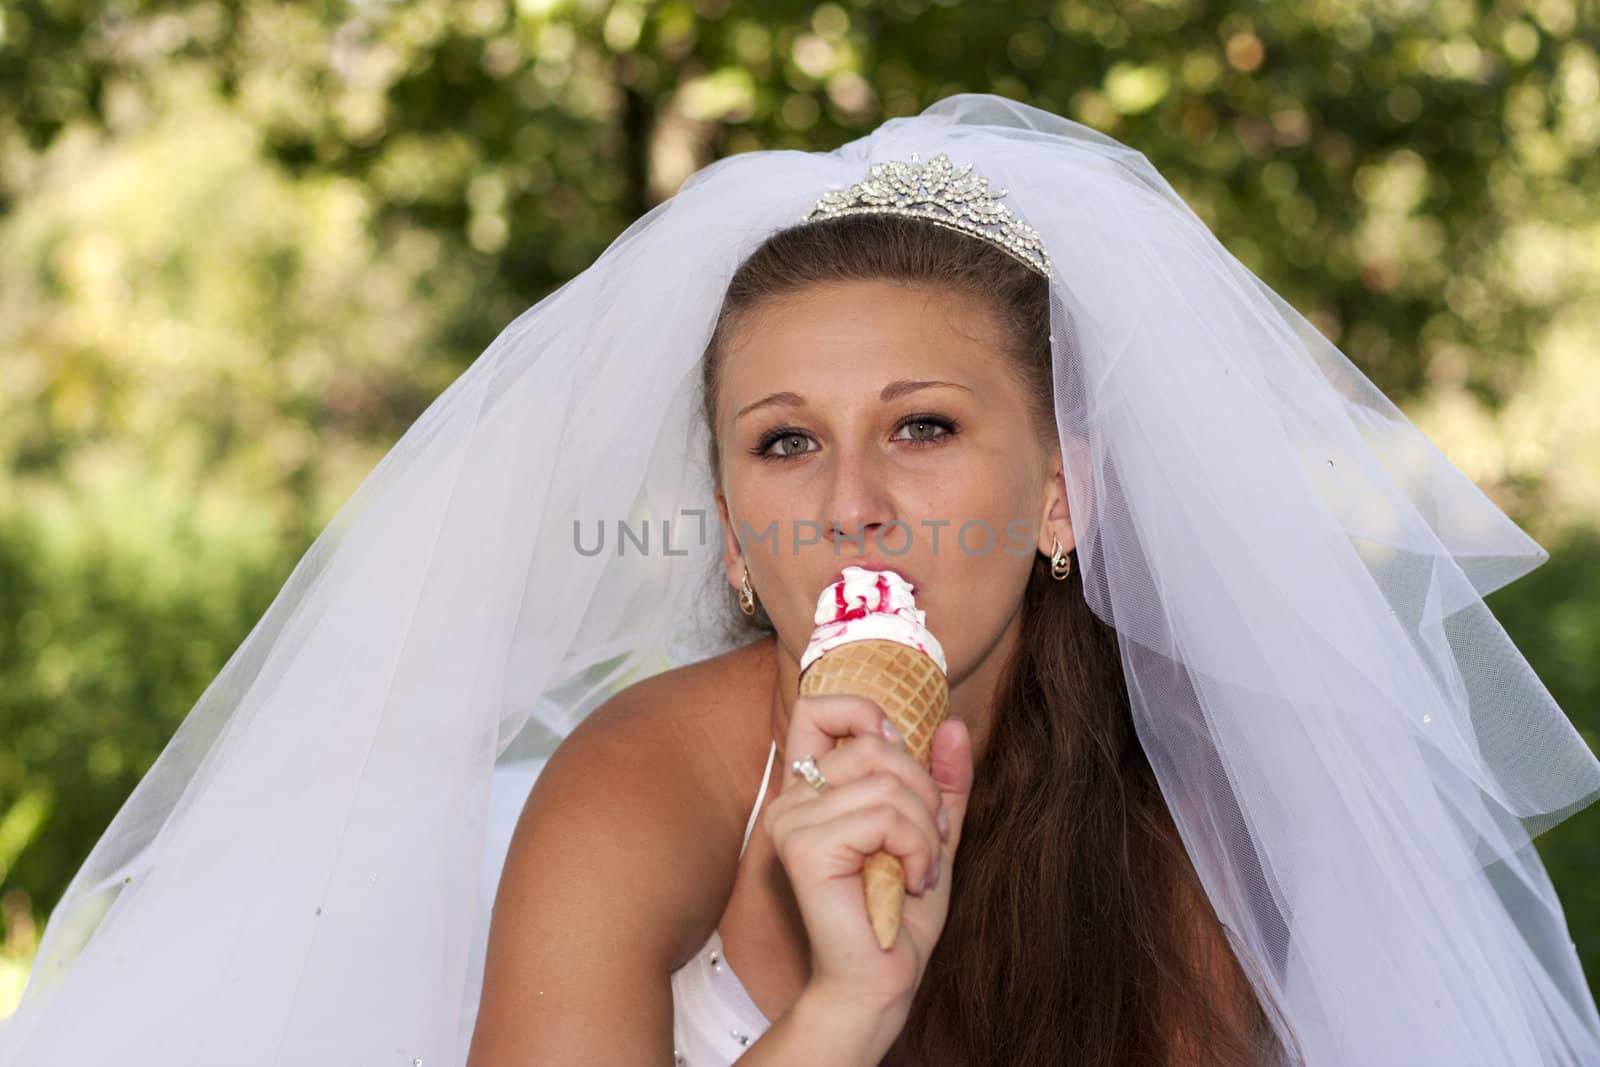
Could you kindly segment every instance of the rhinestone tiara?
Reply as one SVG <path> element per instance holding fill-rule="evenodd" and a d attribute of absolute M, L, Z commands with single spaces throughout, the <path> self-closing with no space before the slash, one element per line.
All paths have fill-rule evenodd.
<path fill-rule="evenodd" d="M 994 243 L 1037 272 L 1048 278 L 1052 267 L 1037 230 L 1014 216 L 1009 206 L 999 201 L 1008 191 L 990 192 L 987 179 L 972 172 L 970 162 L 957 170 L 942 150 L 925 164 L 918 163 L 918 153 L 911 153 L 911 163 L 895 160 L 871 164 L 866 178 L 847 189 L 827 191 L 802 221 L 807 222 L 858 214 L 904 215 L 923 219 Z"/>

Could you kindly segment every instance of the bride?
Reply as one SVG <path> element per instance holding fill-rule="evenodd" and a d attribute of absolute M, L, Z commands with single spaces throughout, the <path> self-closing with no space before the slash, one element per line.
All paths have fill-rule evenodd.
<path fill-rule="evenodd" d="M 1600 794 L 1600 766 L 1481 599 L 1548 558 L 1323 337 L 1224 250 L 1142 155 L 1082 125 L 997 97 L 964 93 L 831 152 L 752 152 L 713 163 L 622 235 L 592 267 L 524 314 L 424 413 L 330 524 L 107 831 L 50 919 L 22 1006 L 0 1033 L 0 1064 L 634 1063 L 879 1063 L 1578 1064 L 1600 1059 L 1600 1019 L 1532 839 Z M 951 711 L 925 770 L 890 736 L 871 701 L 795 695 L 819 593 L 851 562 L 900 574 L 947 653 Z M 860 890 L 861 856 L 882 848 L 902 858 L 907 892 L 901 936 L 887 953 L 872 939 Z"/>
<path fill-rule="evenodd" d="M 1069 579 L 1072 528 L 1051 399 L 1049 278 L 1002 247 L 919 219 L 860 214 L 781 231 L 740 266 L 701 366 L 709 461 L 725 540 L 726 584 L 766 610 L 747 646 L 631 686 L 574 731 L 550 761 L 514 836 L 494 918 L 472 1062 L 579 1061 L 603 1048 L 609 1062 L 649 1062 L 670 1016 L 686 1063 L 727 1062 L 749 1036 L 748 1062 L 876 1064 L 901 1034 L 895 1062 L 1071 1062 L 1091 1047 L 1114 1062 L 1249 1062 L 1264 1020 L 1195 879 L 1131 723 L 1113 636 Z M 951 723 L 933 737 L 934 776 L 879 734 L 875 704 L 794 696 L 817 596 L 845 557 L 876 561 L 909 578 L 949 661 Z M 886 958 L 872 939 L 861 899 L 862 848 L 909 836 L 907 931 Z M 817 758 L 835 794 L 818 798 L 796 773 L 783 776 L 739 861 L 738 835 L 772 737 L 780 767 L 845 735 L 859 744 Z M 682 970 L 716 931 L 723 974 Z M 761 1036 L 737 1011 L 745 992 L 775 1028 Z M 796 520 L 815 520 L 826 533 L 787 553 Z M 950 845 L 943 849 L 934 822 L 941 800 L 950 816 Z M 994 539 L 1013 522 L 1027 550 Z M 933 856 L 949 874 L 923 890 Z M 981 1026 L 961 1021 L 963 1003 L 984 1012 Z M 773 554 L 749 533 L 778 530 Z"/>
<path fill-rule="evenodd" d="M 898 1034 L 894 1063 L 1253 1062 L 1270 1031 L 1201 891 L 1133 730 L 1113 632 L 1090 611 L 1070 571 L 1074 539 L 1052 404 L 1048 277 L 1000 245 L 913 217 L 853 214 L 788 228 L 766 242 L 736 271 L 700 371 L 709 466 L 722 522 L 728 607 L 756 638 L 735 651 L 638 682 L 589 717 L 553 756 L 515 832 L 495 912 L 471 1063 L 577 1062 L 601 1047 L 618 1062 L 650 1062 L 670 1018 L 685 1063 L 879 1063 Z M 817 597 L 844 559 L 876 561 L 910 580 L 948 659 L 952 720 L 935 735 L 933 776 L 877 731 L 882 715 L 871 703 L 795 696 Z M 864 850 L 903 831 L 912 841 L 905 935 L 884 955 L 867 925 L 859 878 Z M 764 812 L 741 858 L 739 836 L 772 738 L 778 768 L 843 736 L 867 739 L 816 760 L 836 794 L 823 800 L 793 771 L 755 803 Z M 815 519 L 820 535 L 793 539 L 789 525 Z M 951 842 L 942 848 L 934 821 L 944 802 Z M 922 888 L 932 855 L 950 875 Z M 777 554 L 752 535 L 775 527 Z M 719 969 L 701 961 L 720 946 Z"/>

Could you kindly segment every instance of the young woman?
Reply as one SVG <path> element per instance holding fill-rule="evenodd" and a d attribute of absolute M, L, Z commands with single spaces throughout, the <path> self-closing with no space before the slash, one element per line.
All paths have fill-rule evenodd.
<path fill-rule="evenodd" d="M 568 739 L 538 782 L 512 844 L 492 931 L 474 1062 L 489 1064 L 596 1047 L 644 1063 L 670 1009 L 682 1062 L 864 1063 L 1262 1062 L 1272 1034 L 1203 895 L 1133 729 L 1112 630 L 1089 610 L 1069 565 L 1074 538 L 1052 403 L 1048 278 L 999 246 L 917 218 L 860 214 L 806 224 L 774 235 L 736 271 L 701 371 L 709 460 L 727 547 L 723 584 L 752 592 L 728 612 L 758 638 L 732 653 L 637 684 Z M 935 735 L 933 775 L 879 734 L 876 706 L 795 695 L 817 598 L 843 559 L 871 559 L 909 578 L 947 657 L 952 719 Z M 866 924 L 859 876 L 865 849 L 907 827 L 912 838 L 904 935 L 884 954 Z M 675 830 L 634 844 L 643 867 L 627 879 L 607 880 L 611 858 L 572 847 L 571 812 L 587 809 L 585 839 L 621 839 L 646 804 Z M 822 799 L 795 772 L 769 783 L 756 767 L 827 748 L 837 736 L 854 742 L 817 759 L 834 792 Z M 796 553 L 763 551 L 750 533 L 817 519 L 822 535 Z M 561 1012 L 526 1008 L 528 988 L 563 986 Z M 1010 531 L 1023 541 L 984 551 L 976 530 Z M 604 925 L 619 942 L 609 954 L 582 951 Z M 580 894 L 591 920 L 555 922 Z M 679 793 L 662 780 L 680 768 L 693 772 Z M 941 878 L 924 890 L 929 855 L 939 857 Z M 950 839 L 942 844 L 934 820 L 944 804 Z M 649 754 L 654 771 L 612 747 Z M 738 838 L 755 794 L 754 831 Z"/>

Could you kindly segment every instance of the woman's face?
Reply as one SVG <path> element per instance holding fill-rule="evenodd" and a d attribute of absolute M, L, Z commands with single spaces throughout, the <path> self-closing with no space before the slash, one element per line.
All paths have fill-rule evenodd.
<path fill-rule="evenodd" d="M 798 660 L 810 637 L 818 597 L 844 565 L 858 561 L 884 564 L 910 581 L 928 627 L 944 646 L 952 685 L 960 681 L 992 651 L 1018 610 L 1036 551 L 1050 552 L 1053 534 L 1067 551 L 1073 549 L 1058 450 L 1040 438 L 1002 352 L 1000 328 L 982 299 L 952 289 L 878 280 L 813 286 L 765 301 L 743 317 L 723 348 L 717 430 L 723 465 L 718 504 L 724 521 L 726 577 L 737 588 L 748 565 L 751 584 L 776 627 L 780 643 Z"/>

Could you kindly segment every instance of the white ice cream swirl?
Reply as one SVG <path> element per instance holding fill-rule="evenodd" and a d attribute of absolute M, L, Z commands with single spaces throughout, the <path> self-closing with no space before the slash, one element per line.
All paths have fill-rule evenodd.
<path fill-rule="evenodd" d="M 925 613 L 916 607 L 911 584 L 894 571 L 847 566 L 840 581 L 831 584 L 820 593 L 814 618 L 815 628 L 800 662 L 802 672 L 817 658 L 830 649 L 846 642 L 867 639 L 894 640 L 922 650 L 947 672 L 946 660 L 941 646 L 924 624 Z"/>

